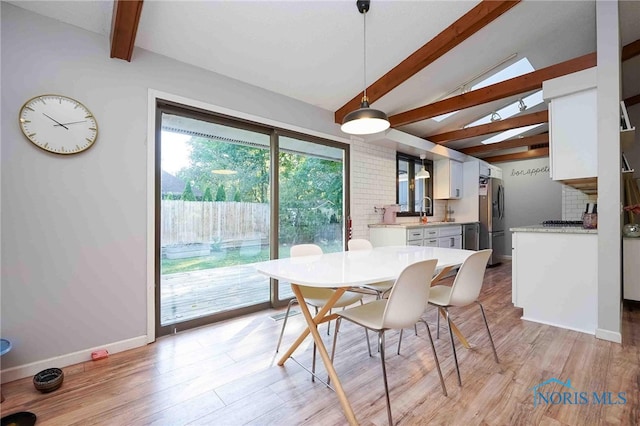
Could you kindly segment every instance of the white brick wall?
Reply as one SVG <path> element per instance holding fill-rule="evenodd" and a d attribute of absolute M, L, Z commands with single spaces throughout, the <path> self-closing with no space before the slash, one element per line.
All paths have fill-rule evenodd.
<path fill-rule="evenodd" d="M 351 168 L 351 198 L 352 238 L 369 238 L 368 224 L 382 223 L 382 212 L 376 213 L 373 207 L 396 203 L 396 150 L 360 141 L 352 141 L 350 150 Z M 434 200 L 434 216 L 429 216 L 429 221 L 443 220 L 445 208 L 445 201 Z M 399 217 L 397 223 L 418 222 L 418 217 Z"/>
<path fill-rule="evenodd" d="M 582 215 L 585 211 L 586 204 L 589 203 L 590 207 L 589 211 L 590 213 L 594 203 L 597 203 L 597 195 L 593 194 L 586 194 L 576 189 L 566 185 L 563 185 L 562 190 L 562 220 L 582 220 Z"/>

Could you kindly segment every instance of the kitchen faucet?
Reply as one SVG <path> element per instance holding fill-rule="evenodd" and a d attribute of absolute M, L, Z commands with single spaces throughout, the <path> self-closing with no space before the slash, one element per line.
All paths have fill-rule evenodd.
<path fill-rule="evenodd" d="M 423 207 L 425 217 L 427 214 L 427 207 L 426 202 L 428 199 L 429 203 L 429 209 L 431 209 L 432 205 L 432 201 L 430 197 L 426 196 L 423 199 Z"/>

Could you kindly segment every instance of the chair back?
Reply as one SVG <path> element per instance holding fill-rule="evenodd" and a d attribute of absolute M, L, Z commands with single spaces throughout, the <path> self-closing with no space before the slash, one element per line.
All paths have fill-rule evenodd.
<path fill-rule="evenodd" d="M 363 239 L 352 239 L 348 241 L 348 251 L 363 250 L 369 250 L 373 249 L 373 246 L 369 240 Z"/>
<path fill-rule="evenodd" d="M 386 329 L 397 329 L 413 327 L 424 312 L 426 308 L 429 296 L 430 286 L 430 281 L 433 276 L 437 263 L 437 259 L 431 259 L 418 262 L 407 266 L 401 273 L 397 279 L 389 295 L 383 316 L 382 327 Z"/>
<path fill-rule="evenodd" d="M 492 252 L 491 248 L 476 252 L 467 258 L 460 268 L 456 276 L 450 292 L 450 299 L 447 305 L 452 306 L 465 306 L 476 301 L 479 296 L 483 282 L 484 277 L 487 264 Z"/>
<path fill-rule="evenodd" d="M 299 244 L 291 247 L 290 252 L 290 257 L 296 257 L 316 255 L 322 255 L 323 251 L 321 247 L 315 244 Z M 333 290 L 325 288 L 309 287 L 310 286 L 299 285 L 299 288 L 303 296 L 307 299 L 327 299 L 332 296 Z"/>
<path fill-rule="evenodd" d="M 321 247 L 315 244 L 298 244 L 300 245 L 295 245 L 291 247 L 290 252 L 290 257 L 296 257 L 314 255 L 322 255 L 323 251 Z"/>

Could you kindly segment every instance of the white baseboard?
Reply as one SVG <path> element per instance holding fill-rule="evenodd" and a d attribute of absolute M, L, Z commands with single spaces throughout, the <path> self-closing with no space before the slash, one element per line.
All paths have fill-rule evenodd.
<path fill-rule="evenodd" d="M 520 319 L 528 321 L 552 326 L 579 332 L 587 334 L 593 335 L 596 333 L 592 330 L 582 329 L 559 324 L 555 323 L 549 321 L 539 320 L 535 318 L 527 317 L 523 315 Z"/>
<path fill-rule="evenodd" d="M 600 339 L 609 341 L 617 343 L 622 343 L 622 340 L 621 333 L 608 330 L 606 330 L 598 328 L 596 331 L 595 336 Z"/>
<path fill-rule="evenodd" d="M 113 343 L 58 356 L 43 360 L 10 368 L 0 371 L 0 383 L 6 383 L 26 377 L 32 376 L 45 369 L 54 367 L 58 368 L 62 368 L 67 366 L 84 362 L 91 360 L 91 353 L 98 349 L 105 349 L 112 354 L 147 345 L 147 335 L 141 336 Z"/>

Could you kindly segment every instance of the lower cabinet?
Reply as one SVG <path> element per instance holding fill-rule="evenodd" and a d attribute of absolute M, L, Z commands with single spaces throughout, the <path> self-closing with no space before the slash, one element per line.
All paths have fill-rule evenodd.
<path fill-rule="evenodd" d="M 461 225 L 427 225 L 414 227 L 376 227 L 370 228 L 370 241 L 375 247 L 397 245 L 427 246 L 431 247 L 462 248 L 462 229 Z"/>
<path fill-rule="evenodd" d="M 522 319 L 568 329 L 594 334 L 597 327 L 598 235 L 590 233 L 514 232 L 512 236 L 512 293 L 514 305 L 523 309 Z"/>

